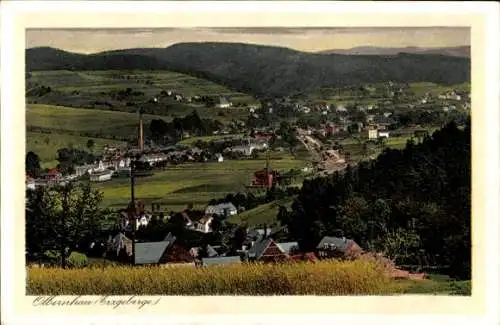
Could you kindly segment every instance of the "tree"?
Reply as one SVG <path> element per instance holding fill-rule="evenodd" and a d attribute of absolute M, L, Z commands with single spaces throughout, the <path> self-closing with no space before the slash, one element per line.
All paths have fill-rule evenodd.
<path fill-rule="evenodd" d="M 71 253 L 76 250 L 78 244 L 89 239 L 100 229 L 103 212 L 99 206 L 103 197 L 102 193 L 91 188 L 90 183 L 76 185 L 69 183 L 68 185 L 52 187 L 41 187 L 29 194 L 26 209 L 26 248 L 30 256 L 40 255 L 47 251 L 56 251 L 62 267 L 66 268 L 67 260 Z"/>
<path fill-rule="evenodd" d="M 35 178 L 39 176 L 41 170 L 40 163 L 40 159 L 38 155 L 32 151 L 31 151 L 26 154 L 26 174 L 30 176 Z"/>
<path fill-rule="evenodd" d="M 90 139 L 88 140 L 86 145 L 88 149 L 89 149 L 92 153 L 95 146 L 95 143 L 93 139 Z"/>
<path fill-rule="evenodd" d="M 162 119 L 154 119 L 150 122 L 149 129 L 153 137 L 157 140 L 161 139 L 164 136 L 168 133 L 169 125 Z"/>

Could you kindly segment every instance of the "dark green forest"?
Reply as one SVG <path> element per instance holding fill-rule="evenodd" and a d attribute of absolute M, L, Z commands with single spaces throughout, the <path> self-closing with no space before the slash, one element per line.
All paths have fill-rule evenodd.
<path fill-rule="evenodd" d="M 179 72 L 199 77 L 227 86 L 232 89 L 260 97 L 297 95 L 304 94 L 324 86 L 336 86 L 393 81 L 398 82 L 432 82 L 440 84 L 457 84 L 470 81 L 470 59 L 433 54 L 415 54 L 403 53 L 383 56 L 366 55 L 317 54 L 297 51 L 287 48 L 235 43 L 181 43 L 165 48 L 152 48 L 119 50 L 88 55 L 71 53 L 56 49 L 44 47 L 26 50 L 26 59 L 27 71 L 42 70 L 108 70 L 112 69 L 125 70 L 133 69 L 148 70 L 167 70 Z"/>
<path fill-rule="evenodd" d="M 365 249 L 386 253 L 400 265 L 421 265 L 435 266 L 452 276 L 459 278 L 470 278 L 471 252 L 471 133 L 469 120 L 463 131 L 453 121 L 430 136 L 425 137 L 420 143 L 408 142 L 404 150 L 387 149 L 375 160 L 347 168 L 342 174 L 337 173 L 328 177 L 306 180 L 290 211 L 281 207 L 278 218 L 288 229 L 291 237 L 298 239 L 301 250 L 312 251 L 324 235 L 338 235 L 353 239 Z"/>

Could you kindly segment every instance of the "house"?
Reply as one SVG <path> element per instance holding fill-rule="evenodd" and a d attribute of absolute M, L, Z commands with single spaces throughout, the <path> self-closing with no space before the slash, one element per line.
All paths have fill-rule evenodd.
<path fill-rule="evenodd" d="M 216 105 L 217 108 L 228 108 L 232 106 L 232 103 L 225 98 L 226 97 L 221 97 L 220 96 L 219 101 Z"/>
<path fill-rule="evenodd" d="M 216 257 L 202 258 L 202 266 L 225 265 L 230 264 L 240 264 L 242 259 L 238 256 L 225 256 L 223 257 Z"/>
<path fill-rule="evenodd" d="M 336 111 L 339 112 L 347 112 L 347 108 L 343 105 L 339 104 L 338 106 L 337 104 Z"/>
<path fill-rule="evenodd" d="M 173 241 L 164 241 L 166 240 L 158 242 L 152 242 L 136 243 L 134 244 L 135 248 L 134 264 L 160 264 L 166 262 L 165 256 L 169 246 L 173 245 Z"/>
<path fill-rule="evenodd" d="M 272 228 L 267 228 L 267 227 L 264 229 L 253 229 L 247 232 L 247 236 L 246 241 L 248 243 L 258 242 L 261 241 L 266 238 L 271 234 L 273 230 Z"/>
<path fill-rule="evenodd" d="M 107 251 L 109 254 L 113 254 L 114 256 L 118 257 L 122 254 L 126 256 L 132 256 L 133 252 L 132 247 L 132 240 L 128 238 L 122 233 L 119 233 L 114 237 L 109 236 L 108 242 L 107 245 Z"/>
<path fill-rule="evenodd" d="M 237 208 L 231 203 L 230 202 L 228 203 L 223 203 L 216 205 L 210 205 L 206 207 L 205 212 L 206 215 L 221 215 L 219 216 L 227 215 L 229 216 L 236 215 L 238 212 Z"/>
<path fill-rule="evenodd" d="M 216 153 L 216 158 L 218 162 L 223 162 L 224 160 L 223 156 L 221 155 L 223 154 L 218 153 L 217 155 Z"/>
<path fill-rule="evenodd" d="M 144 163 L 148 163 L 151 165 L 153 165 L 155 163 L 164 161 L 168 160 L 168 159 L 167 155 L 163 154 L 152 154 L 148 155 L 144 155 L 138 160 Z"/>
<path fill-rule="evenodd" d="M 389 138 L 389 132 L 384 131 L 382 132 L 378 132 L 378 137 L 381 138 Z"/>
<path fill-rule="evenodd" d="M 285 252 L 290 255 L 298 251 L 299 247 L 298 242 L 287 242 L 283 243 L 277 243 L 278 246 Z"/>
<path fill-rule="evenodd" d="M 209 215 L 202 217 L 195 225 L 195 230 L 201 232 L 205 233 L 209 233 L 213 231 L 212 230 L 211 224 L 213 220 L 213 217 Z"/>
<path fill-rule="evenodd" d="M 378 137 L 378 130 L 373 128 L 368 130 L 368 138 L 371 139 L 377 139 Z"/>
<path fill-rule="evenodd" d="M 249 249 L 247 253 L 250 260 L 258 261 L 263 262 L 279 262 L 284 261 L 289 259 L 289 255 L 277 244 L 270 237 L 261 241 L 257 242 Z"/>
<path fill-rule="evenodd" d="M 152 218 L 152 216 L 150 215 L 141 215 L 143 216 L 139 216 L 136 220 L 136 228 L 138 228 L 142 226 L 146 227 Z"/>
<path fill-rule="evenodd" d="M 250 145 L 238 145 L 240 146 L 235 146 L 230 148 L 226 148 L 225 151 L 234 152 L 239 152 L 246 156 L 250 156 L 255 149 L 256 149 L 254 146 Z"/>
<path fill-rule="evenodd" d="M 391 125 L 395 124 L 395 120 L 391 119 L 393 118 L 382 116 L 378 116 L 380 117 L 376 117 L 374 121 L 377 125 L 379 130 L 380 129 L 386 129 L 390 127 Z"/>
<path fill-rule="evenodd" d="M 94 168 L 92 165 L 84 165 L 80 166 L 75 166 L 75 173 L 77 176 L 78 177 L 88 174 L 89 174 L 89 171 Z"/>
<path fill-rule="evenodd" d="M 171 236 L 165 240 L 158 242 L 153 242 L 135 243 L 135 258 L 134 263 L 139 265 L 150 264 L 179 263 L 190 263 L 194 262 L 194 259 L 184 247 L 175 244 L 176 238 Z"/>
<path fill-rule="evenodd" d="M 213 246 L 209 245 L 207 245 L 206 248 L 207 256 L 210 258 L 216 257 L 219 255 L 218 253 Z M 194 258 L 196 258 L 198 257 L 201 250 L 201 247 L 194 247 L 190 249 L 189 252 Z"/>
<path fill-rule="evenodd" d="M 30 190 L 34 190 L 36 189 L 36 185 L 35 180 L 28 176 L 26 176 L 26 182 L 25 180 L 26 185 L 26 189 Z"/>
<path fill-rule="evenodd" d="M 105 170 L 105 171 L 93 173 L 90 176 L 90 181 L 93 182 L 102 182 L 111 180 L 113 173 L 113 171 L 109 170 Z"/>
<path fill-rule="evenodd" d="M 61 179 L 62 177 L 62 173 L 57 169 L 58 168 L 48 169 L 47 173 L 41 175 L 41 179 L 42 178 L 47 181 L 57 181 Z"/>
<path fill-rule="evenodd" d="M 362 249 L 351 239 L 325 236 L 320 242 L 317 247 L 317 253 L 318 257 L 323 258 L 345 258 L 350 256 L 354 254 L 361 253 Z"/>
<path fill-rule="evenodd" d="M 270 141 L 271 141 L 274 136 L 272 133 L 261 132 L 259 131 L 257 132 L 255 132 L 253 136 L 255 139 L 259 140 L 264 143 Z"/>
<path fill-rule="evenodd" d="M 291 255 L 291 260 L 295 262 L 306 262 L 315 263 L 319 260 L 313 252 L 308 252 L 306 253 L 299 253 Z"/>

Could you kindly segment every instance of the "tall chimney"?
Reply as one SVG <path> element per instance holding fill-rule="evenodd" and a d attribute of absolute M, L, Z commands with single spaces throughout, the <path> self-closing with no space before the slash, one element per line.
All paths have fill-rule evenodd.
<path fill-rule="evenodd" d="M 139 116 L 139 148 L 141 152 L 144 151 L 144 145 L 143 128 L 143 123 L 142 114 L 140 111 Z"/>

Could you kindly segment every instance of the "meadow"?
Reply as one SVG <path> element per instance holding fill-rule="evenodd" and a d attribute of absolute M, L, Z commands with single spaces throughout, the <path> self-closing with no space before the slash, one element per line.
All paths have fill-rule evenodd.
<path fill-rule="evenodd" d="M 117 138 L 128 138 L 135 137 L 138 129 L 138 118 L 137 114 L 124 112 L 65 107 L 51 105 L 33 104 L 28 104 L 26 108 L 26 120 L 27 127 L 49 130 L 62 134 L 79 135 L 88 134 L 94 135 L 94 137 L 110 139 Z M 145 114 L 143 117 L 145 123 L 156 118 L 160 118 L 160 116 L 150 115 Z"/>
<path fill-rule="evenodd" d="M 216 135 L 208 136 L 190 137 L 178 142 L 178 144 L 190 146 L 193 145 L 198 141 L 208 142 L 213 141 L 223 141 L 227 140 L 240 139 L 244 137 L 246 135 L 242 134 L 231 134 L 229 135 Z"/>
<path fill-rule="evenodd" d="M 88 151 L 87 143 L 90 139 L 94 141 L 94 146 L 92 150 L 94 152 L 102 152 L 105 146 L 105 145 L 118 146 L 124 145 L 127 143 L 122 141 L 72 135 L 57 133 L 27 132 L 26 135 L 26 152 L 33 151 L 40 157 L 42 168 L 52 168 L 58 164 L 57 157 L 57 150 L 60 148 L 67 148 L 71 147 Z"/>
<path fill-rule="evenodd" d="M 212 266 L 204 268 L 184 267 L 180 273 L 178 268 L 163 268 L 156 266 L 142 266 L 138 267 L 122 266 L 114 266 L 78 269 L 40 268 L 27 268 L 27 295 L 197 295 L 385 295 L 399 293 L 400 289 L 395 281 L 385 275 L 381 266 L 372 262 L 362 261 L 345 262 L 333 261 L 316 263 L 278 264 L 243 264 Z"/>
<path fill-rule="evenodd" d="M 360 260 L 352 261 L 341 261 L 329 260 L 314 263 L 256 264 L 252 263 L 212 266 L 204 268 L 196 268 L 188 263 L 180 273 L 178 267 L 142 266 L 134 267 L 99 261 L 84 268 L 61 269 L 57 267 L 41 268 L 27 267 L 27 295 L 208 295 L 388 295 L 411 294 L 454 295 L 471 296 L 471 281 L 456 281 L 447 276 L 430 274 L 428 279 L 420 280 L 401 279 L 397 280 L 386 276 L 383 266 L 371 261 Z"/>
<path fill-rule="evenodd" d="M 285 200 L 277 200 L 264 204 L 258 206 L 253 209 L 248 210 L 233 216 L 229 217 L 229 221 L 230 221 L 236 224 L 246 224 L 249 226 L 256 226 L 266 224 L 271 226 L 277 222 L 276 216 L 277 216 L 279 210 L 279 206 L 282 205 L 290 209 L 293 199 L 287 199 Z"/>
<path fill-rule="evenodd" d="M 60 70 L 56 71 L 35 71 L 31 72 L 31 81 L 38 84 L 42 84 L 62 93 L 67 93 L 80 92 L 80 94 L 88 94 L 96 96 L 109 91 L 130 88 L 143 92 L 145 96 L 150 98 L 158 94 L 163 90 L 172 90 L 187 96 L 208 96 L 217 95 L 230 96 L 234 102 L 243 103 L 248 103 L 254 101 L 252 97 L 243 93 L 234 91 L 224 86 L 202 79 L 179 73 L 168 71 L 114 70 L 92 71 L 75 71 Z"/>
<path fill-rule="evenodd" d="M 216 162 L 202 163 L 190 163 L 167 167 L 166 171 L 157 171 L 153 176 L 136 179 L 135 196 L 148 204 L 153 202 L 161 204 L 162 208 L 178 211 L 184 208 L 189 204 L 193 204 L 194 208 L 204 209 L 208 201 L 225 197 L 229 193 L 256 191 L 247 187 L 251 182 L 254 172 L 265 167 L 265 157 L 259 157 L 258 159 L 238 160 L 226 160 L 220 163 Z M 118 179 L 95 185 L 104 194 L 103 205 L 112 208 L 124 207 L 130 201 L 130 181 L 126 178 Z M 304 166 L 306 162 L 288 155 L 283 155 L 281 159 L 272 160 L 271 167 L 276 170 L 284 172 Z"/>

